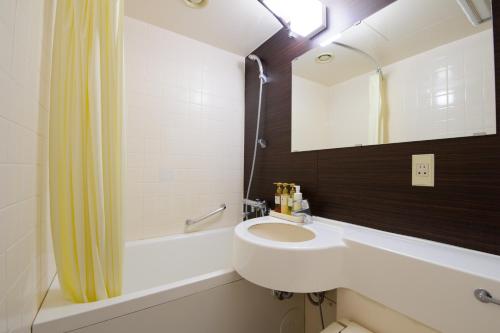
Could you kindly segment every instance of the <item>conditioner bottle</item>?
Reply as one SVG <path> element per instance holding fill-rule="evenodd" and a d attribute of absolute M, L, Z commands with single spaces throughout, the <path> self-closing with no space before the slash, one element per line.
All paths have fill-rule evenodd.
<path fill-rule="evenodd" d="M 287 183 L 283 183 L 283 189 L 281 195 L 281 203 L 280 201 L 281 209 L 281 213 L 284 214 L 289 214 L 288 209 L 288 197 L 289 199 L 288 185 Z"/>
<path fill-rule="evenodd" d="M 274 211 L 280 213 L 281 213 L 281 201 L 282 187 L 282 183 L 273 183 L 277 186 L 275 194 L 275 207 Z"/>

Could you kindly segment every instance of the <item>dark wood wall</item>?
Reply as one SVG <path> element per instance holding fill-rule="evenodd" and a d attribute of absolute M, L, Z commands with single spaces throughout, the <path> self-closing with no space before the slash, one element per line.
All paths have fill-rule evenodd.
<path fill-rule="evenodd" d="M 310 199 L 314 215 L 320 216 L 383 230 L 432 240 L 500 255 L 500 136 L 473 137 L 324 150 L 308 152 L 291 153 L 291 60 L 313 47 L 311 41 L 288 38 L 286 31 L 281 30 L 253 52 L 263 60 L 270 82 L 265 85 L 262 127 L 263 137 L 268 140 L 268 149 L 258 151 L 254 183 L 250 197 L 273 201 L 274 187 L 272 183 L 278 181 L 293 182 L 302 185 L 304 196 Z M 330 30 L 341 31 L 392 2 L 394 0 L 332 0 Z M 245 117 L 245 188 L 248 181 L 255 129 L 259 82 L 255 63 L 246 61 Z M 411 154 L 435 153 L 436 181 L 434 188 L 411 187 Z M 495 76 L 500 82 L 500 19 L 494 23 L 495 63 Z M 493 2 L 494 16 L 500 17 L 500 2 Z M 496 85 L 497 110 L 500 108 L 500 85 Z M 499 130 L 500 116 L 497 111 L 497 127 Z"/>

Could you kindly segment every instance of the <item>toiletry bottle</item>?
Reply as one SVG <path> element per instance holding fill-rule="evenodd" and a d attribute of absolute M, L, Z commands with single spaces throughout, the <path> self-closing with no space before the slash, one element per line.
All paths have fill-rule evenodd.
<path fill-rule="evenodd" d="M 273 183 L 277 186 L 275 194 L 275 212 L 281 213 L 281 201 L 282 187 L 282 183 Z"/>
<path fill-rule="evenodd" d="M 289 194 L 288 189 L 288 185 L 287 183 L 283 183 L 283 188 L 281 196 L 281 213 L 284 214 L 288 214 L 288 200 Z"/>
<path fill-rule="evenodd" d="M 289 213 L 290 215 L 293 210 L 293 205 L 294 195 L 296 191 L 295 189 L 295 185 L 296 184 L 292 183 L 290 185 L 290 191 L 288 201 L 288 215 Z"/>
<path fill-rule="evenodd" d="M 300 187 L 299 185 L 295 185 L 295 192 L 293 200 L 293 211 L 297 211 L 302 209 L 302 194 L 300 191 Z"/>

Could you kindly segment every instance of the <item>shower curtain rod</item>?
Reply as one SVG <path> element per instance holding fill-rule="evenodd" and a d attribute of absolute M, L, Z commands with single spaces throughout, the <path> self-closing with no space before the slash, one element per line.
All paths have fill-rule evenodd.
<path fill-rule="evenodd" d="M 283 27 L 290 31 L 290 27 L 289 24 L 280 17 L 273 12 L 264 2 L 264 0 L 258 0 L 258 2 L 274 16 L 280 23 Z"/>
<path fill-rule="evenodd" d="M 357 48 L 343 43 L 337 42 L 335 42 L 335 41 L 331 43 L 359 53 L 367 58 L 375 65 L 377 73 L 382 71 L 381 67 L 378 63 L 376 59 L 366 52 L 362 50 Z"/>

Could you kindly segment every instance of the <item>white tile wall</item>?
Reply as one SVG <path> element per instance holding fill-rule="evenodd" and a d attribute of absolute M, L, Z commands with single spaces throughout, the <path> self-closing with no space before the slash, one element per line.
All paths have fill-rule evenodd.
<path fill-rule="evenodd" d="M 463 136 L 469 136 L 479 132 L 494 134 L 496 122 L 493 41 L 492 30 L 487 30 L 453 42 L 385 67 L 384 72 L 387 82 L 388 103 L 390 112 L 389 129 L 390 142 L 413 141 L 423 137 L 427 139 Z"/>
<path fill-rule="evenodd" d="M 50 47 L 48 43 L 52 19 L 52 1 L 10 0 L 0 0 L 0 333 L 9 332 L 29 332 L 31 323 L 42 298 L 55 271 L 51 250 L 49 231 L 47 184 L 47 162 L 46 158 L 48 107 L 47 87 L 50 59 Z"/>
<path fill-rule="evenodd" d="M 160 28 L 127 17 L 125 21 L 125 62 L 127 118 L 127 158 L 125 218 L 127 239 L 138 239 L 185 232 L 184 223 L 185 219 L 203 214 L 217 208 L 223 201 L 229 206 L 223 214 L 208 221 L 202 228 L 212 228 L 233 225 L 241 220 L 243 179 L 244 68 L 244 58 Z"/>

